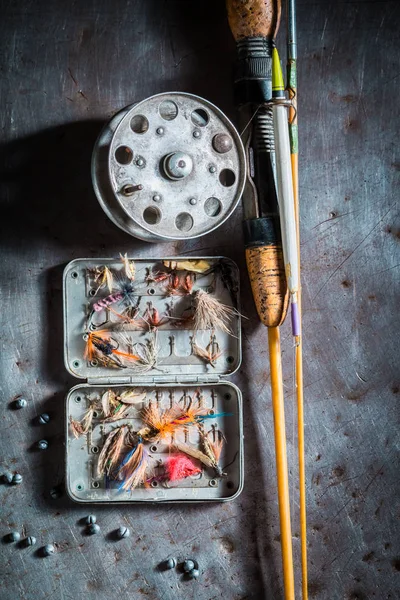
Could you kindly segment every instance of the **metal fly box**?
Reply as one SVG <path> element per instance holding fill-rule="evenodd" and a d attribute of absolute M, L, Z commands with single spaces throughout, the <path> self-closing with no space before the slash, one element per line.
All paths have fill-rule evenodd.
<path fill-rule="evenodd" d="M 238 497 L 243 487 L 242 395 L 238 387 L 223 378 L 238 370 L 241 360 L 241 334 L 239 304 L 239 272 L 234 262 L 222 257 L 203 258 L 139 259 L 121 257 L 121 259 L 76 259 L 66 266 L 63 281 L 64 311 L 64 359 L 67 370 L 83 382 L 72 388 L 66 396 L 66 488 L 73 501 L 103 503 L 224 501 Z"/>

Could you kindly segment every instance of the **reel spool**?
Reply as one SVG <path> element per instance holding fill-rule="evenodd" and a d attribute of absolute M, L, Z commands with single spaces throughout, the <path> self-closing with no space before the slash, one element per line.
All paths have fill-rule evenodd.
<path fill-rule="evenodd" d="M 152 242 L 191 239 L 201 236 L 216 229 L 232 214 L 240 199 L 245 183 L 246 166 L 244 149 L 238 133 L 228 118 L 213 104 L 197 96 L 186 93 L 173 92 L 155 95 L 122 110 L 105 126 L 96 143 L 92 159 L 92 181 L 97 198 L 108 217 L 119 227 L 135 237 Z"/>

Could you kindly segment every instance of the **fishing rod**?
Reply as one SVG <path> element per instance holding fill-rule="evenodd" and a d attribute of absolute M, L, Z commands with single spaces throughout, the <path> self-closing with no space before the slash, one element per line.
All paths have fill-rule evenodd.
<path fill-rule="evenodd" d="M 280 0 L 227 0 L 228 17 L 232 32 L 237 43 L 238 63 L 235 79 L 235 98 L 244 135 L 248 172 L 243 198 L 246 258 L 254 299 L 260 320 L 268 329 L 268 334 L 278 493 L 285 600 L 294 600 L 294 579 L 284 404 L 279 326 L 285 321 L 289 295 L 291 300 L 292 326 L 296 349 L 296 392 L 298 407 L 301 525 L 303 598 L 307 599 L 307 583 L 305 519 L 304 459 L 302 362 L 299 263 L 297 162 L 296 108 L 291 102 L 296 93 L 293 85 L 287 101 L 278 54 L 274 41 L 278 30 L 281 12 Z M 296 64 L 293 60 L 296 50 L 294 0 L 288 5 L 288 59 L 293 82 Z M 288 125 L 288 107 L 290 111 L 290 133 Z"/>
<path fill-rule="evenodd" d="M 300 267 L 300 230 L 299 207 L 298 160 L 298 137 L 297 84 L 297 37 L 296 4 L 295 0 L 287 0 L 287 90 L 291 103 L 289 109 L 289 128 L 293 189 L 295 215 L 297 230 L 297 240 L 298 262 Z M 307 538 L 306 513 L 306 489 L 305 466 L 304 433 L 304 409 L 303 386 L 303 351 L 301 331 L 301 285 L 299 281 L 298 304 L 300 328 L 300 335 L 295 346 L 295 371 L 297 414 L 298 445 L 299 483 L 300 529 L 301 557 L 302 583 L 302 600 L 308 600 Z"/>
<path fill-rule="evenodd" d="M 248 165 L 247 178 L 243 196 L 246 259 L 253 295 L 260 320 L 268 329 L 268 338 L 275 445 L 283 572 L 285 600 L 294 600 L 294 578 L 286 435 L 279 325 L 284 321 L 287 312 L 288 294 L 282 246 L 282 238 L 276 184 L 275 146 L 272 107 L 270 103 L 272 98 L 272 53 L 274 41 L 279 25 L 281 13 L 280 0 L 257 0 L 253 1 L 227 0 L 227 8 L 229 23 L 237 45 L 238 60 L 235 81 L 235 100 L 239 110 L 240 125 L 245 134 L 243 139 Z"/>

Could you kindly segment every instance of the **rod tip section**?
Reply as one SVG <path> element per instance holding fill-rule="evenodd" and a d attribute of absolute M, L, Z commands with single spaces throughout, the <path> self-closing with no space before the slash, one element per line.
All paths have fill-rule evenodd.
<path fill-rule="evenodd" d="M 291 306 L 291 315 L 292 333 L 295 338 L 299 337 L 301 332 L 300 321 L 300 316 L 298 303 L 292 301 Z"/>

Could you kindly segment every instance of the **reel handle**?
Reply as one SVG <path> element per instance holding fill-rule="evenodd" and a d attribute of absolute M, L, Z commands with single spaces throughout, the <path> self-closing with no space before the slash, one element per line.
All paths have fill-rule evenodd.
<path fill-rule="evenodd" d="M 280 24 L 281 12 L 281 0 L 226 0 L 226 4 L 229 22 L 232 33 L 236 41 L 242 40 L 246 38 L 261 37 L 274 39 Z"/>

